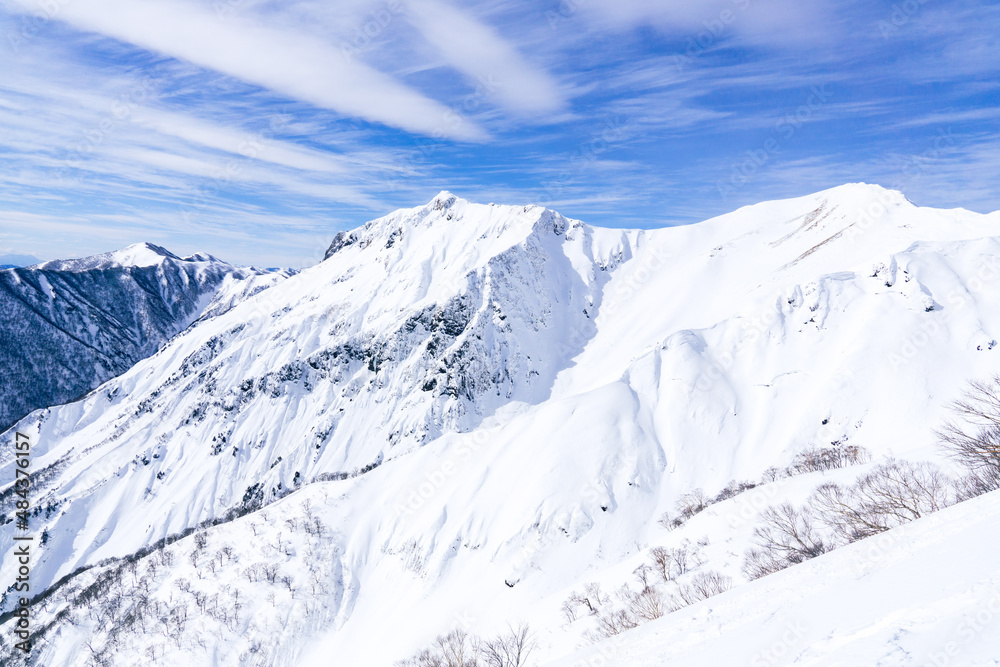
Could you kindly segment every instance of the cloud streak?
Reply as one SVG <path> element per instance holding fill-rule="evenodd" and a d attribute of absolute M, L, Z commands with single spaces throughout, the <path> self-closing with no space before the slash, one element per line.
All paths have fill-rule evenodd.
<path fill-rule="evenodd" d="M 128 0 L 73 0 L 62 5 L 53 16 L 80 29 L 93 32 L 227 74 L 242 80 L 323 108 L 416 133 L 477 142 L 486 138 L 487 133 L 471 121 L 456 122 L 451 109 L 355 59 L 347 58 L 337 47 L 308 34 L 294 33 L 250 20 L 242 13 L 224 21 L 205 5 L 183 0 L 145 0 L 139 3 Z M 35 9 L 34 2 L 19 0 L 20 7 L 27 13 Z"/>

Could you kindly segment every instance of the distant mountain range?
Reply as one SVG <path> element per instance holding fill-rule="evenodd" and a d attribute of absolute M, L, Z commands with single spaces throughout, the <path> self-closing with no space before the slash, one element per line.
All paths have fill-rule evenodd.
<path fill-rule="evenodd" d="M 80 397 L 145 358 L 208 311 L 215 313 L 225 310 L 218 305 L 251 288 L 261 289 L 287 276 L 237 268 L 203 254 L 182 259 L 155 245 L 138 244 L 117 252 L 75 260 L 53 261 L 0 272 L 0 310 L 5 316 L 0 331 L 0 362 L 5 371 L 0 377 L 0 428 L 5 429 L 32 410 L 65 403 Z"/>
<path fill-rule="evenodd" d="M 0 255 L 0 270 L 11 268 L 15 268 L 24 267 L 39 263 L 41 261 L 36 257 L 28 255 L 10 254 L 5 255 Z"/>

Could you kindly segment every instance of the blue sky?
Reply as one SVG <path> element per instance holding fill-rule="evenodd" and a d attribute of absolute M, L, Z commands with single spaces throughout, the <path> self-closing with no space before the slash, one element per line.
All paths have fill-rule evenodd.
<path fill-rule="evenodd" d="M 239 264 L 306 266 L 318 260 L 333 234 L 400 207 L 421 205 L 445 188 L 475 202 L 541 203 L 593 224 L 645 228 L 694 222 L 761 200 L 801 195 L 848 182 L 867 181 L 901 189 L 918 205 L 1000 210 L 1000 2 L 913 0 L 894 2 L 842 0 L 570 0 L 554 1 L 339 0 L 0 0 L 0 253 L 27 253 L 46 259 L 86 255 L 149 240 L 181 254 L 204 251 Z"/>

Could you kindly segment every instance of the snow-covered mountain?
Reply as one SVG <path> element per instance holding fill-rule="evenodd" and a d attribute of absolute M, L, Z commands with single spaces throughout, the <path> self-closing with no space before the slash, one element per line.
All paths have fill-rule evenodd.
<path fill-rule="evenodd" d="M 800 497 L 827 478 L 848 481 L 865 467 L 780 479 L 720 502 L 671 532 L 656 521 L 695 487 L 714 495 L 735 481 L 754 480 L 811 447 L 862 445 L 876 458 L 941 459 L 933 431 L 966 381 L 1000 371 L 999 215 L 917 208 L 897 192 L 858 183 L 797 199 L 764 203 L 689 227 L 628 231 L 594 228 L 540 207 L 476 205 L 444 192 L 425 206 L 396 212 L 334 239 L 325 261 L 256 294 L 237 298 L 78 402 L 33 412 L 15 426 L 33 441 L 37 527 L 48 539 L 32 571 L 34 590 L 51 590 L 38 619 L 37 664 L 133 664 L 144 656 L 158 664 L 311 664 L 392 665 L 456 626 L 486 635 L 523 620 L 535 628 L 539 664 L 570 657 L 583 643 L 588 621 L 563 618 L 562 601 L 589 581 L 618 587 L 645 558 L 650 547 L 700 542 L 705 561 L 737 582 L 755 517 L 771 502 Z M 14 580 L 11 530 L 0 534 L 3 580 Z M 12 480 L 12 430 L 4 436 L 0 480 Z M 117 600 L 109 612 L 86 612 L 94 598 Z M 639 647 L 657 665 L 650 624 Z M 982 502 L 980 510 L 998 518 L 996 502 Z"/>
<path fill-rule="evenodd" d="M 46 262 L 32 267 L 0 271 L 0 363 L 6 371 L 0 378 L 0 428 L 5 429 L 32 410 L 73 401 L 151 354 L 204 313 L 209 308 L 219 312 L 242 291 L 262 288 L 285 276 L 234 267 L 204 254 L 182 259 L 152 244 L 137 244 L 120 251 L 76 260 Z"/>

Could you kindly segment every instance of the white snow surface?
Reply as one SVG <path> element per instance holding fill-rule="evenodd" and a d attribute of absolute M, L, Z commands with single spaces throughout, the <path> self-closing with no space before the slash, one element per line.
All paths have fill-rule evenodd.
<path fill-rule="evenodd" d="M 996 557 L 996 537 L 1000 532 L 1000 492 L 994 492 L 796 566 L 696 604 L 550 663 L 558 667 L 613 664 L 639 667 L 745 665 L 760 667 L 767 665 L 1000 665 L 1000 562 Z"/>
<path fill-rule="evenodd" d="M 239 555 L 198 586 L 242 592 L 245 607 L 217 627 L 207 621 L 175 643 L 134 628 L 134 644 L 111 652 L 114 664 L 138 664 L 152 645 L 157 664 L 238 665 L 328 665 L 393 665 L 458 625 L 486 635 L 524 619 L 538 633 L 538 664 L 744 664 L 782 638 L 786 622 L 809 621 L 788 655 L 764 664 L 845 664 L 924 664 L 967 614 L 976 614 L 1000 582 L 994 552 L 1000 501 L 994 493 L 903 528 L 871 567 L 852 569 L 864 542 L 733 590 L 621 636 L 613 646 L 585 647 L 583 622 L 566 623 L 558 609 L 570 591 L 591 580 L 620 586 L 651 547 L 708 537 L 708 563 L 743 584 L 738 566 L 756 514 L 771 502 L 803 497 L 827 476 L 809 475 L 767 485 L 764 504 L 738 497 L 715 506 L 669 534 L 655 520 L 696 486 L 714 494 L 733 480 L 754 480 L 810 446 L 855 443 L 880 456 L 943 461 L 932 434 L 967 381 L 1000 372 L 1000 215 L 917 208 L 897 192 L 855 183 L 798 199 L 764 203 L 688 227 L 633 231 L 594 228 L 542 208 L 471 204 L 445 192 L 425 206 L 396 212 L 339 238 L 328 259 L 194 324 L 151 357 L 77 403 L 37 411 L 15 427 L 32 438 L 38 502 L 57 506 L 50 518 L 36 518 L 51 536 L 31 574 L 39 592 L 75 569 L 129 554 L 256 498 L 267 503 L 292 488 L 296 492 L 242 518 L 207 529 L 209 552 L 229 543 Z M 84 622 L 60 626 L 40 648 L 43 665 L 85 664 L 84 641 L 107 639 Z M 174 544 L 175 564 L 152 575 L 152 595 L 171 600 L 178 578 L 202 581 L 189 536 Z M 995 623 L 946 664 L 983 664 L 1000 652 Z M 247 580 L 246 566 L 269 561 L 295 579 L 296 592 Z M 13 581 L 12 530 L 0 533 L 0 581 Z M 289 524 L 314 512 L 325 526 L 321 541 Z M 0 480 L 12 480 L 12 429 L 4 436 Z M 833 476 L 848 482 L 858 471 L 846 469 Z"/>

